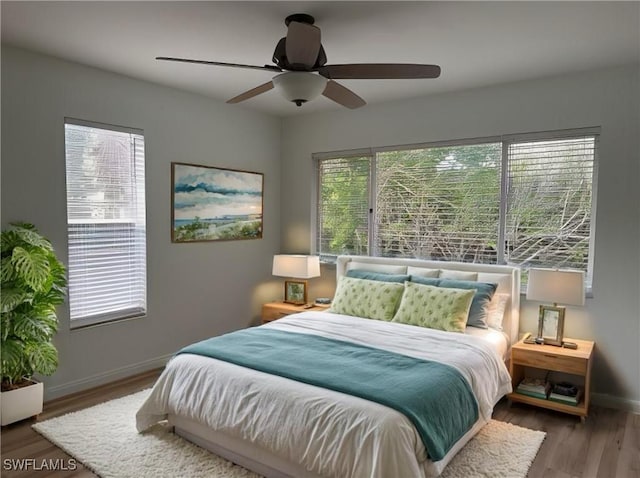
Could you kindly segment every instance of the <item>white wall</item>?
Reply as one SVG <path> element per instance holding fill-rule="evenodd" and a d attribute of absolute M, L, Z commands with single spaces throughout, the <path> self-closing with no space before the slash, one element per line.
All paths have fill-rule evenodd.
<path fill-rule="evenodd" d="M 312 200 L 308 178 L 312 177 L 312 153 L 377 146 L 382 146 L 595 126 L 601 126 L 594 280 L 594 299 L 588 299 L 585 307 L 568 309 L 565 336 L 595 340 L 594 389 L 597 401 L 635 408 L 640 412 L 640 171 L 639 133 L 640 129 L 639 70 L 636 66 L 626 67 L 459 92 L 336 112 L 286 119 L 283 123 L 283 142 L 282 183 L 287 185 L 281 196 L 282 250 L 289 252 L 309 252 L 311 241 Z M 534 331 L 537 323 L 537 305 L 523 302 L 521 331 Z M 324 268 L 322 279 L 312 283 L 311 296 L 327 294 L 333 286 L 332 269 Z"/>
<path fill-rule="evenodd" d="M 55 375 L 45 381 L 48 398 L 160 365 L 182 345 L 258 322 L 262 302 L 281 292 L 271 275 L 271 256 L 280 250 L 280 214 L 279 205 L 281 120 L 202 97 L 9 47 L 2 47 L 2 193 L 2 226 L 17 220 L 32 222 L 50 239 L 65 264 L 67 255 L 64 137 L 64 117 L 70 117 L 143 129 L 145 134 L 148 268 L 148 316 L 142 319 L 114 323 L 99 327 L 70 331 L 67 305 L 59 308 L 60 330 L 55 340 L 60 353 L 60 366 Z M 174 161 L 242 169 L 264 173 L 264 238 L 259 240 L 176 244 L 170 242 L 171 193 L 170 165 Z"/>

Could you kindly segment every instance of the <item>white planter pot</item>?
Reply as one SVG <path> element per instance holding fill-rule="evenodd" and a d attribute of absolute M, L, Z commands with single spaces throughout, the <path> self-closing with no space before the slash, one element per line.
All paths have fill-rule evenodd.
<path fill-rule="evenodd" d="M 0 393 L 0 409 L 1 425 L 3 426 L 37 415 L 43 411 L 43 383 L 33 381 L 32 385 Z"/>

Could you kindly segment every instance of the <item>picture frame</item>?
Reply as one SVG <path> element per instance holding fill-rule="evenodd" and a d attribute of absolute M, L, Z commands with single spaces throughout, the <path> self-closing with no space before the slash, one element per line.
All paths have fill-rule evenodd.
<path fill-rule="evenodd" d="M 171 208 L 171 242 L 177 243 L 255 239 L 261 239 L 263 232 L 263 213 L 264 177 L 263 173 L 178 162 L 171 162 L 172 203 Z"/>
<path fill-rule="evenodd" d="M 543 339 L 545 344 L 557 346 L 562 346 L 565 311 L 564 307 L 541 305 L 539 313 L 538 332 L 538 337 Z"/>
<path fill-rule="evenodd" d="M 285 287 L 284 302 L 296 305 L 302 305 L 307 303 L 307 281 L 287 280 L 286 279 L 284 287 Z"/>

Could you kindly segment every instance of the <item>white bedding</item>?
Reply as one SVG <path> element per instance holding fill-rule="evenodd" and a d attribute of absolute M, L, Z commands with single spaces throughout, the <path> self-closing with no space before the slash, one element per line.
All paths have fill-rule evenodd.
<path fill-rule="evenodd" d="M 498 354 L 505 362 L 509 356 L 510 344 L 508 336 L 504 332 L 490 328 L 488 329 L 483 329 L 471 326 L 467 326 L 465 330 L 465 334 L 477 337 L 488 343 Z"/>
<path fill-rule="evenodd" d="M 137 413 L 137 427 L 141 432 L 171 414 L 197 421 L 233 437 L 250 441 L 273 454 L 295 463 L 303 463 L 307 470 L 322 476 L 357 477 L 426 476 L 430 462 L 423 444 L 413 424 L 401 413 L 377 403 L 196 355 L 182 354 L 172 359 L 157 382 L 150 396 Z M 488 421 L 495 404 L 500 397 L 511 391 L 510 377 L 499 353 L 485 340 L 471 335 L 450 333 L 406 325 L 321 312 L 307 312 L 289 316 L 263 326 L 281 330 L 319 335 L 364 344 L 415 357 L 447 363 L 460 371 L 467 379 L 478 400 L 481 418 Z"/>

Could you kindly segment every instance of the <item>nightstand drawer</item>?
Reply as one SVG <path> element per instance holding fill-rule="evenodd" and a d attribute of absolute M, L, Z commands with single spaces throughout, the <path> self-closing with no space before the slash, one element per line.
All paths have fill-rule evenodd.
<path fill-rule="evenodd" d="M 262 314 L 262 321 L 265 322 L 276 320 L 291 314 L 292 312 L 280 310 L 275 308 L 267 307 L 263 307 Z"/>
<path fill-rule="evenodd" d="M 516 363 L 522 365 L 579 375 L 585 375 L 587 370 L 588 361 L 580 357 L 573 357 L 554 353 L 547 350 L 522 350 L 514 347 L 512 350 L 512 360 Z"/>

